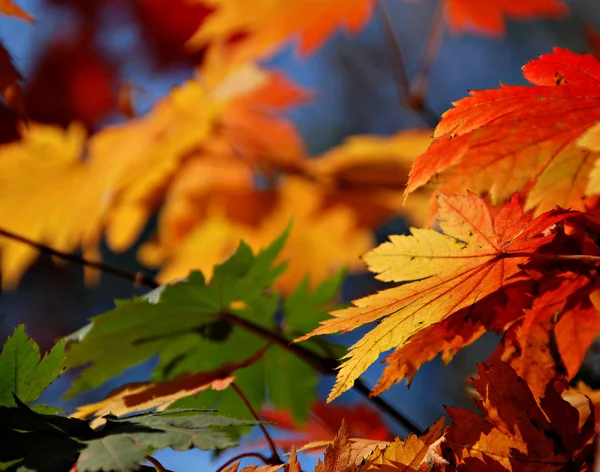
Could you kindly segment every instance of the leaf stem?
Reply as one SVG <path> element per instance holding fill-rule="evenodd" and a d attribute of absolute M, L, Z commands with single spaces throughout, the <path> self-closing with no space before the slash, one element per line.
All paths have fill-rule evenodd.
<path fill-rule="evenodd" d="M 522 252 L 508 252 L 499 254 L 500 258 L 512 258 L 527 257 L 532 259 L 545 260 L 562 260 L 569 261 L 567 260 L 600 263 L 600 256 L 577 254 L 555 254 L 539 252 L 532 253 Z"/>
<path fill-rule="evenodd" d="M 158 460 L 151 456 L 146 456 L 145 459 L 153 465 L 156 472 L 167 472 L 167 470 Z"/>
<path fill-rule="evenodd" d="M 222 472 L 227 467 L 236 461 L 246 457 L 255 457 L 259 459 L 266 465 L 270 465 L 269 461 L 270 460 L 263 455 L 259 453 L 252 452 L 248 452 L 237 455 L 229 460 L 218 468 L 215 472 Z"/>
<path fill-rule="evenodd" d="M 271 450 L 271 456 L 268 460 L 268 464 L 273 465 L 278 465 L 283 463 L 277 451 L 277 449 L 271 437 L 266 428 L 262 422 L 260 418 L 243 392 L 235 382 L 230 385 L 241 399 L 247 408 L 258 423 L 259 428 L 260 428 Z"/>
<path fill-rule="evenodd" d="M 230 313 L 223 313 L 222 318 L 279 346 L 304 361 L 322 375 L 330 376 L 335 374 L 335 370 L 339 367 L 339 362 L 334 359 L 322 357 L 300 345 L 294 344 L 280 335 Z M 105 273 L 130 281 L 135 284 L 153 289 L 161 286 L 155 279 L 140 272 L 132 272 L 113 267 L 103 263 L 88 260 L 80 256 L 66 253 L 37 242 L 4 229 L 0 227 L 0 236 L 25 244 L 43 253 L 84 266 L 95 268 Z M 409 431 L 421 433 L 422 429 L 384 400 L 379 397 L 369 397 L 370 391 L 361 380 L 357 379 L 354 386 L 367 400 L 384 412 L 388 414 Z"/>

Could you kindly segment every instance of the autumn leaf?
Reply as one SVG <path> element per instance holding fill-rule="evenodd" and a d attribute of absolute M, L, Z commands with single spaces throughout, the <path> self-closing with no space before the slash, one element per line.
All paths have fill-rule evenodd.
<path fill-rule="evenodd" d="M 229 38 L 241 31 L 245 33 L 243 38 L 230 45 L 230 61 L 235 62 L 257 59 L 263 59 L 271 55 L 280 47 L 291 38 L 299 40 L 299 52 L 304 55 L 311 53 L 328 39 L 338 27 L 343 26 L 353 33 L 360 31 L 368 21 L 374 8 L 375 0 L 297 0 L 285 2 L 274 0 L 258 0 L 250 4 L 242 0 L 210 0 L 205 2 L 216 9 L 203 23 L 188 42 L 189 47 L 197 48 L 212 44 L 225 44 Z"/>
<path fill-rule="evenodd" d="M 439 220 L 442 231 L 412 228 L 411 235 L 396 236 L 364 256 L 369 268 L 380 280 L 388 282 L 410 282 L 355 301 L 356 306 L 331 313 L 334 317 L 324 321 L 321 326 L 296 341 L 301 341 L 318 334 L 332 334 L 340 331 L 347 332 L 365 324 L 384 318 L 376 327 L 351 347 L 338 374 L 336 383 L 329 396 L 329 402 L 351 387 L 358 376 L 385 351 L 394 348 L 398 350 L 409 344 L 412 337 L 424 329 L 442 322 L 466 307 L 473 307 L 472 318 L 477 312 L 476 302 L 528 277 L 521 269 L 541 246 L 553 240 L 554 234 L 543 234 L 547 228 L 569 216 L 569 212 L 559 211 L 546 213 L 532 221 L 524 212 L 516 197 L 497 211 L 490 210 L 482 199 L 472 193 L 466 196 L 439 196 Z"/>
<path fill-rule="evenodd" d="M 99 402 L 78 407 L 75 413 L 70 416 L 74 418 L 85 419 L 92 415 L 99 417 L 111 414 L 117 416 L 122 416 L 156 408 L 160 411 L 166 408 L 178 399 L 197 394 L 201 391 L 211 388 L 218 391 L 228 388 L 235 379 L 232 375 L 237 369 L 249 366 L 260 359 L 266 349 L 266 347 L 249 358 L 236 364 L 226 364 L 214 371 L 182 374 L 170 380 L 162 382 L 145 382 L 128 384 L 113 391 L 106 398 Z"/>
<path fill-rule="evenodd" d="M 570 381 L 579 370 L 585 354 L 591 343 L 600 330 L 600 315 L 590 302 L 589 295 L 594 286 L 587 277 L 567 272 L 549 277 L 538 286 L 540 293 L 533 303 L 531 309 L 526 310 L 521 320 L 510 327 L 496 351 L 488 361 L 492 362 L 496 359 L 509 363 L 520 377 L 526 381 L 532 393 L 538 397 L 542 397 L 548 385 L 558 372 L 564 371 Z"/>
<path fill-rule="evenodd" d="M 300 161 L 304 156 L 303 143 L 291 123 L 277 115 L 284 110 L 307 99 L 306 92 L 293 84 L 280 73 L 266 71 L 248 64 L 232 69 L 221 67 L 216 58 L 204 64 L 200 72 L 201 77 L 186 82 L 161 101 L 147 117 L 132 121 L 112 131 L 112 141 L 101 134 L 111 133 L 110 129 L 102 132 L 97 139 L 106 143 L 105 148 L 117 149 L 123 155 L 121 162 L 129 163 L 123 173 L 120 185 L 109 195 L 113 197 L 111 214 L 107 226 L 107 237 L 112 250 L 121 251 L 133 244 L 143 226 L 158 206 L 161 197 L 167 192 L 167 205 L 161 215 L 160 239 L 179 231 L 183 221 L 200 217 L 207 211 L 201 209 L 211 195 L 210 190 L 218 186 L 234 190 L 234 196 L 246 189 L 256 167 L 268 169 L 281 164 Z M 232 188 L 233 178 L 221 170 L 231 163 L 232 173 L 238 176 L 245 175 L 245 181 L 237 178 L 242 187 Z M 189 210 L 190 200 L 202 199 L 200 210 Z M 167 240 L 176 248 L 179 240 Z M 210 168 L 210 173 L 197 173 Z M 99 150 L 98 155 L 108 154 Z M 171 182 L 175 188 L 171 193 Z M 111 154 L 116 161 L 115 151 Z"/>
<path fill-rule="evenodd" d="M 432 188 L 425 188 L 411 198 L 406 206 L 402 206 L 402 198 L 400 192 L 404 189 L 408 173 L 416 158 L 425 151 L 431 142 L 432 131 L 416 129 L 397 133 L 391 136 L 381 137 L 366 135 L 351 136 L 340 145 L 312 159 L 306 164 L 307 172 L 320 183 L 325 195 L 323 204 L 324 208 L 348 208 L 353 212 L 359 226 L 372 228 L 376 227 L 392 215 L 400 213 L 408 216 L 411 222 L 420 225 L 425 223 L 429 213 L 428 208 L 431 198 Z"/>
<path fill-rule="evenodd" d="M 221 261 L 231 252 L 240 236 L 255 250 L 266 245 L 291 222 L 291 231 L 279 259 L 289 261 L 288 267 L 274 286 L 284 293 L 290 293 L 308 276 L 309 286 L 313 287 L 344 267 L 353 270 L 362 268 L 358 256 L 372 247 L 372 232 L 364 228 L 357 228 L 353 212 L 347 207 L 337 207 L 322 209 L 323 195 L 317 185 L 296 177 L 285 177 L 276 192 L 266 191 L 262 199 L 259 192 L 251 192 L 244 198 L 244 204 L 248 205 L 254 202 L 262 213 L 262 217 L 253 224 L 236 217 L 233 213 L 217 209 L 208 213 L 205 218 L 200 218 L 178 245 L 173 239 L 164 241 L 160 246 L 153 242 L 142 250 L 142 256 L 147 261 L 161 261 L 163 266 L 158 279 L 164 282 L 182 277 L 191 269 L 201 270 L 207 277 L 211 276 L 212 265 Z M 321 263 L 313 264 L 318 259 Z"/>
<path fill-rule="evenodd" d="M 392 439 L 388 428 L 378 412 L 363 404 L 348 406 L 330 406 L 318 400 L 312 407 L 307 420 L 304 424 L 297 424 L 288 411 L 265 408 L 261 411 L 260 416 L 263 420 L 273 422 L 275 427 L 286 432 L 285 436 L 275 438 L 276 445 L 285 450 L 290 450 L 293 445 L 303 451 L 309 450 L 313 452 L 320 451 L 335 439 L 337 433 L 343 422 L 346 431 L 353 441 L 369 440 L 369 444 L 380 444 Z M 352 445 L 352 449 L 356 454 L 356 449 L 366 445 L 362 443 L 358 445 Z"/>
<path fill-rule="evenodd" d="M 11 0 L 0 0 L 0 14 L 15 16 L 19 18 L 31 22 L 34 18 L 25 11 L 19 7 L 16 3 Z"/>
<path fill-rule="evenodd" d="M 455 32 L 465 32 L 471 30 L 487 35 L 496 36 L 502 36 L 506 33 L 505 19 L 534 19 L 541 17 L 561 18 L 568 13 L 568 7 L 560 0 L 529 0 L 525 1 L 503 0 L 487 0 L 483 2 L 478 0 L 444 0 L 443 6 L 447 21 L 451 29 Z"/>
<path fill-rule="evenodd" d="M 427 433 L 418 436 L 414 434 L 410 434 L 407 439 L 403 441 L 398 438 L 383 449 L 377 449 L 366 458 L 360 470 L 366 472 L 372 471 L 391 472 L 399 470 L 406 471 L 419 471 L 421 464 L 427 461 L 431 455 L 430 448 L 439 444 L 439 439 L 443 436 L 445 418 L 441 418 L 430 427 Z M 431 467 L 434 464 L 426 464 Z"/>
<path fill-rule="evenodd" d="M 493 203 L 505 202 L 514 192 L 527 189 L 526 209 L 536 208 L 538 213 L 560 206 L 576 209 L 584 209 L 584 195 L 600 194 L 600 187 L 596 188 L 592 171 L 599 155 L 594 131 L 600 118 L 600 109 L 597 105 L 600 94 L 600 63 L 591 55 L 580 55 L 556 47 L 553 53 L 544 55 L 522 67 L 524 76 L 533 86 L 503 86 L 498 89 L 471 92 L 471 96 L 455 102 L 455 108 L 445 113 L 434 134 L 434 141 L 427 151 L 417 159 L 411 171 L 406 191 L 407 195 L 431 180 L 438 181 L 442 192 L 489 192 Z"/>
<path fill-rule="evenodd" d="M 481 363 L 478 367 L 479 378 L 473 380 L 480 397 L 476 404 L 483 413 L 483 417 L 469 410 L 447 408 L 453 423 L 446 431 L 444 445 L 450 448 L 454 456 L 452 461 L 458 465 L 464 464 L 460 470 L 482 470 L 490 460 L 489 470 L 499 470 L 500 466 L 509 471 L 536 470 L 585 470 L 585 465 L 593 463 L 594 442 L 596 434 L 593 414 L 581 421 L 579 409 L 561 397 L 567 383 L 554 380 L 548 384 L 543 397 L 538 402 L 524 380 L 506 363 L 487 365 Z M 588 398 L 588 408 L 593 408 Z M 495 462 L 496 469 L 491 468 Z M 445 458 L 450 459 L 446 453 Z"/>
<path fill-rule="evenodd" d="M 101 176 L 97 174 L 93 177 L 94 171 L 90 163 L 80 158 L 86 135 L 81 125 L 74 124 L 66 130 L 53 126 L 30 123 L 21 127 L 22 140 L 0 146 L 0 197 L 3 203 L 0 209 L 0 217 L 6 229 L 39 242 L 48 244 L 57 250 L 69 252 L 82 245 L 86 256 L 95 259 L 98 245 L 104 208 L 101 191 L 98 185 Z M 2 283 L 4 287 L 14 287 L 22 274 L 39 255 L 36 250 L 21 243 L 3 238 L 0 242 Z M 81 195 L 77 200 L 72 195 Z"/>

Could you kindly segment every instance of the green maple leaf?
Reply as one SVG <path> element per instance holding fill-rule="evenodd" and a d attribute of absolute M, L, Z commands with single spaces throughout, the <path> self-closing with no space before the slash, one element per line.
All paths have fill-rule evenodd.
<path fill-rule="evenodd" d="M 37 400 L 46 387 L 52 383 L 65 369 L 65 361 L 64 356 L 65 342 L 61 341 L 53 347 L 54 348 L 41 359 L 39 347 L 26 333 L 23 325 L 19 325 L 11 336 L 7 338 L 0 356 L 0 406 L 16 406 L 14 394 L 26 404 Z"/>
<path fill-rule="evenodd" d="M 218 416 L 201 410 L 181 410 L 143 414 L 121 419 L 111 416 L 104 417 L 108 420 L 101 432 L 102 436 L 85 442 L 86 447 L 80 454 L 77 464 L 79 472 L 94 472 L 106 470 L 113 470 L 124 472 L 137 470 L 139 463 L 144 461 L 146 456 L 158 450 L 170 447 L 175 450 L 181 451 L 193 448 L 204 450 L 218 450 L 237 446 L 230 428 L 257 424 L 253 421 L 243 421 L 228 417 Z"/>
<path fill-rule="evenodd" d="M 107 424 L 95 431 L 84 421 L 78 419 L 37 413 L 15 398 L 16 407 L 0 407 L 0 436 L 2 443 L 0 450 L 0 467 L 4 472 L 15 471 L 53 472 L 70 469 L 77 462 L 78 472 L 109 471 L 127 472 L 137 470 L 140 463 L 145 461 L 145 457 L 159 449 L 170 448 L 181 450 L 195 448 L 206 450 L 219 450 L 237 445 L 235 438 L 235 429 L 243 426 L 256 425 L 255 421 L 238 420 L 234 418 L 218 416 L 209 412 L 194 409 L 147 413 L 120 419 L 110 415 L 105 417 Z"/>
<path fill-rule="evenodd" d="M 320 378 L 313 367 L 278 345 L 271 345 L 259 361 L 250 366 L 236 371 L 236 384 L 243 392 L 254 408 L 258 411 L 266 401 L 277 408 L 289 410 L 297 423 L 304 422 L 312 405 L 317 400 L 316 389 Z M 216 342 L 191 334 L 182 343 L 163 355 L 155 373 L 155 380 L 165 380 L 193 370 L 211 370 L 217 366 L 214 361 L 234 363 L 248 357 L 265 345 L 265 339 L 235 326 L 226 342 Z M 286 298 L 283 304 L 283 321 L 279 327 L 275 320 L 276 306 L 264 307 L 237 313 L 237 315 L 271 331 L 287 335 L 290 341 L 299 335 L 311 330 L 326 316 L 327 308 L 331 309 L 331 301 L 336 295 L 345 273 L 341 272 L 313 289 L 309 289 L 308 280 L 304 281 L 290 297 Z M 195 396 L 182 399 L 174 403 L 171 407 L 215 408 L 221 412 L 242 418 L 249 417 L 249 412 L 235 392 L 230 390 L 219 392 L 208 390 Z M 322 356 L 334 358 L 341 357 L 345 352 L 345 348 L 320 339 L 314 343 L 307 343 L 307 348 Z"/>
<path fill-rule="evenodd" d="M 258 309 L 268 311 L 277 307 L 276 294 L 266 292 L 268 288 L 285 268 L 283 264 L 275 265 L 275 259 L 282 248 L 288 231 L 257 255 L 253 255 L 251 250 L 243 241 L 235 253 L 224 263 L 215 267 L 212 280 L 208 284 L 200 272 L 194 271 L 184 280 L 159 287 L 145 296 L 126 301 L 117 301 L 115 309 L 92 318 L 92 324 L 70 338 L 79 341 L 70 345 L 67 351 L 67 364 L 69 368 L 89 364 L 74 383 L 67 395 L 73 395 L 98 386 L 132 366 L 184 343 L 190 333 L 215 334 L 214 326 L 222 321 L 222 313 Z M 217 334 L 227 338 L 227 330 Z"/>

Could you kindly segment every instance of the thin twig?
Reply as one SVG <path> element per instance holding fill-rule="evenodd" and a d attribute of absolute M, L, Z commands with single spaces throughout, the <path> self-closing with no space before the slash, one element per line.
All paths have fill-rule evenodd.
<path fill-rule="evenodd" d="M 385 2 L 380 2 L 380 11 L 379 9 L 385 45 L 387 49 L 394 78 L 399 103 L 403 106 L 409 105 L 410 86 L 410 82 L 406 72 L 405 63 L 399 41 L 392 25 L 389 13 L 387 8 Z"/>
<path fill-rule="evenodd" d="M 381 410 L 386 413 L 404 427 L 409 433 L 413 432 L 419 434 L 423 434 L 424 430 L 418 425 L 403 414 L 397 410 L 380 396 L 370 396 L 371 389 L 359 378 L 355 380 L 354 388 Z"/>
<path fill-rule="evenodd" d="M 425 90 L 420 91 L 420 88 L 426 87 L 427 83 L 423 78 L 427 78 L 429 70 L 435 58 L 433 52 L 438 53 L 441 36 L 438 31 L 443 32 L 443 24 L 436 27 L 438 16 L 437 12 L 429 37 L 415 78 L 411 83 L 406 72 L 406 67 L 399 39 L 394 30 L 385 2 L 381 2 L 381 14 L 385 45 L 389 55 L 395 82 L 397 86 L 397 93 L 400 104 L 418 112 L 429 127 L 435 128 L 440 120 L 435 112 L 428 108 L 425 102 Z M 415 88 L 420 93 L 414 93 Z"/>
<path fill-rule="evenodd" d="M 266 465 L 271 465 L 268 458 L 263 455 L 259 453 L 252 452 L 248 452 L 237 455 L 229 460 L 224 464 L 219 467 L 215 472 L 222 472 L 227 467 L 236 461 L 246 457 L 255 457 L 259 459 Z"/>
<path fill-rule="evenodd" d="M 151 456 L 146 456 L 145 459 L 152 464 L 156 472 L 167 472 L 167 470 L 158 460 Z"/>
<path fill-rule="evenodd" d="M 417 71 L 410 86 L 409 95 L 409 102 L 417 106 L 422 110 L 427 113 L 430 123 L 434 127 L 438 124 L 439 118 L 425 108 L 425 98 L 428 87 L 431 68 L 437 57 L 443 41 L 444 26 L 443 17 L 443 6 L 441 2 L 436 6 L 434 16 L 429 31 L 428 36 Z"/>
<path fill-rule="evenodd" d="M 277 449 L 270 435 L 267 430 L 262 421 L 243 392 L 236 383 L 232 383 L 231 386 L 244 403 L 247 408 L 258 423 L 258 425 L 262 432 L 271 450 L 271 457 L 267 460 L 269 460 L 269 464 L 274 465 L 282 464 L 283 462 L 278 454 Z"/>
<path fill-rule="evenodd" d="M 244 329 L 273 342 L 274 343 L 307 363 L 318 372 L 324 375 L 334 375 L 339 364 L 336 360 L 322 357 L 297 344 L 293 344 L 291 341 L 274 332 L 239 317 L 232 313 L 223 313 L 222 318 Z"/>
<path fill-rule="evenodd" d="M 150 288 L 156 288 L 161 285 L 155 279 L 140 272 L 132 272 L 111 266 L 101 262 L 87 260 L 83 257 L 54 249 L 44 244 L 36 242 L 32 240 L 0 227 L 0 236 L 4 236 L 10 239 L 24 244 L 37 250 L 42 253 L 48 254 L 63 260 L 76 263 L 86 267 L 94 268 L 104 273 L 110 274 L 120 278 L 129 280 L 135 284 Z"/>
<path fill-rule="evenodd" d="M 304 361 L 318 372 L 329 376 L 334 375 L 339 365 L 338 360 L 322 357 L 300 345 L 294 344 L 280 335 L 230 313 L 226 313 L 221 316 L 230 322 L 267 340 L 272 342 Z M 64 253 L 1 228 L 0 235 L 27 245 L 36 249 L 40 252 L 54 256 L 58 258 L 85 266 L 95 268 L 103 272 L 152 289 L 156 288 L 161 285 L 153 278 L 144 274 L 131 272 L 110 266 L 106 264 L 88 260 L 80 256 Z M 421 432 L 424 430 L 416 425 L 404 415 L 379 397 L 370 397 L 368 389 L 359 378 L 355 383 L 355 388 L 369 401 L 396 420 L 411 432 Z"/>

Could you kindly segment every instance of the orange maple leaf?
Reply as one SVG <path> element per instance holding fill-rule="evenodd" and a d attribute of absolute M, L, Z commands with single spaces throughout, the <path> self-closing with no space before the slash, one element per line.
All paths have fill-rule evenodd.
<path fill-rule="evenodd" d="M 600 330 L 600 315 L 589 299 L 590 292 L 594 289 L 594 285 L 587 276 L 567 272 L 560 274 L 549 274 L 538 286 L 539 295 L 533 302 L 531 309 L 525 311 L 519 322 L 513 324 L 504 336 L 502 342 L 488 361 L 500 360 L 507 362 L 513 367 L 519 376 L 526 380 L 533 394 L 539 397 L 543 395 L 548 383 L 556 376 L 556 372 L 564 371 L 569 381 L 577 374 L 589 346 Z"/>
<path fill-rule="evenodd" d="M 521 189 L 528 188 L 526 209 L 537 208 L 538 213 L 559 206 L 584 209 L 583 194 L 591 195 L 600 193 L 600 186 L 588 181 L 593 167 L 599 155 L 595 130 L 600 118 L 600 63 L 591 55 L 578 55 L 568 51 L 556 48 L 552 54 L 544 55 L 523 67 L 523 74 L 534 86 L 503 86 L 499 89 L 471 92 L 471 96 L 455 102 L 455 108 L 445 113 L 435 132 L 435 140 L 426 152 L 416 160 L 407 183 L 406 196 L 438 175 L 442 192 L 489 192 L 494 203 L 502 202 Z"/>
<path fill-rule="evenodd" d="M 254 0 L 250 2 L 243 0 L 209 0 L 207 3 L 216 9 L 203 23 L 188 42 L 191 47 L 200 47 L 210 44 L 225 44 L 229 38 L 242 31 L 245 36 L 229 45 L 231 60 L 235 62 L 264 58 L 275 52 L 280 46 L 292 37 L 299 37 L 300 41 L 299 50 L 301 54 L 307 54 L 313 51 L 325 41 L 338 27 L 344 25 L 353 33 L 359 32 L 370 18 L 376 0 L 291 0 L 283 2 L 279 0 Z"/>
<path fill-rule="evenodd" d="M 494 36 L 500 36 L 506 33 L 505 18 L 524 19 L 534 19 L 542 16 L 546 17 L 559 18 L 565 16 L 568 12 L 568 6 L 560 0 L 528 0 L 524 1 L 506 0 L 444 0 L 444 11 L 449 25 L 454 32 L 462 32 L 472 30 Z"/>
<path fill-rule="evenodd" d="M 452 454 L 443 454 L 447 460 L 453 455 L 452 461 L 466 471 L 492 470 L 527 471 L 589 470 L 585 466 L 593 463 L 594 441 L 596 434 L 593 406 L 589 398 L 578 398 L 579 402 L 588 403 L 584 408 L 575 406 L 561 396 L 567 384 L 563 381 L 553 380 L 548 384 L 543 397 L 538 401 L 532 393 L 527 383 L 506 363 L 489 364 L 479 364 L 478 369 L 479 378 L 473 380 L 480 397 L 476 404 L 483 413 L 483 417 L 472 411 L 455 408 L 446 408 L 453 423 L 446 431 L 444 445 L 452 450 Z"/>
<path fill-rule="evenodd" d="M 470 306 L 474 320 L 480 311 L 489 313 L 489 306 L 479 309 L 480 302 L 489 296 L 530 277 L 521 269 L 541 247 L 554 239 L 554 235 L 544 230 L 574 213 L 562 211 L 549 212 L 531 221 L 516 197 L 496 211 L 487 207 L 483 199 L 471 193 L 466 196 L 439 196 L 441 233 L 431 229 L 411 228 L 411 235 L 395 236 L 365 256 L 369 269 L 377 274 L 378 279 L 389 282 L 410 282 L 355 301 L 356 306 L 331 313 L 333 318 L 326 320 L 314 331 L 296 340 L 300 341 L 316 335 L 346 332 L 368 323 L 384 318 L 376 327 L 351 347 L 338 374 L 336 383 L 327 400 L 332 400 L 351 387 L 358 376 L 385 351 L 394 348 L 398 350 L 409 344 L 412 337 L 426 328 L 440 323 Z"/>
<path fill-rule="evenodd" d="M 437 449 L 444 430 L 444 418 L 441 418 L 430 427 L 427 433 L 418 436 L 414 434 L 409 435 L 404 442 L 398 438 L 383 449 L 376 449 L 371 455 L 366 458 L 360 470 L 366 472 L 419 471 L 424 463 L 431 469 L 434 464 L 427 464 L 430 459 L 436 457 L 438 464 L 448 464 L 445 460 L 440 457 L 437 451 L 431 451 Z"/>
<path fill-rule="evenodd" d="M 27 21 L 33 21 L 33 17 L 28 13 L 17 5 L 11 0 L 0 0 L 0 13 L 3 14 L 17 17 Z"/>
<path fill-rule="evenodd" d="M 343 421 L 348 434 L 353 438 L 358 438 L 370 440 L 372 444 L 376 444 L 389 441 L 392 437 L 385 423 L 378 412 L 363 404 L 348 406 L 331 406 L 319 401 L 313 405 L 306 424 L 299 425 L 294 422 L 289 411 L 283 410 L 275 410 L 267 408 L 262 410 L 260 416 L 263 420 L 273 422 L 278 429 L 291 433 L 284 436 L 274 438 L 277 445 L 285 450 L 289 450 L 293 446 L 302 446 L 301 450 L 319 451 L 333 441 Z"/>

